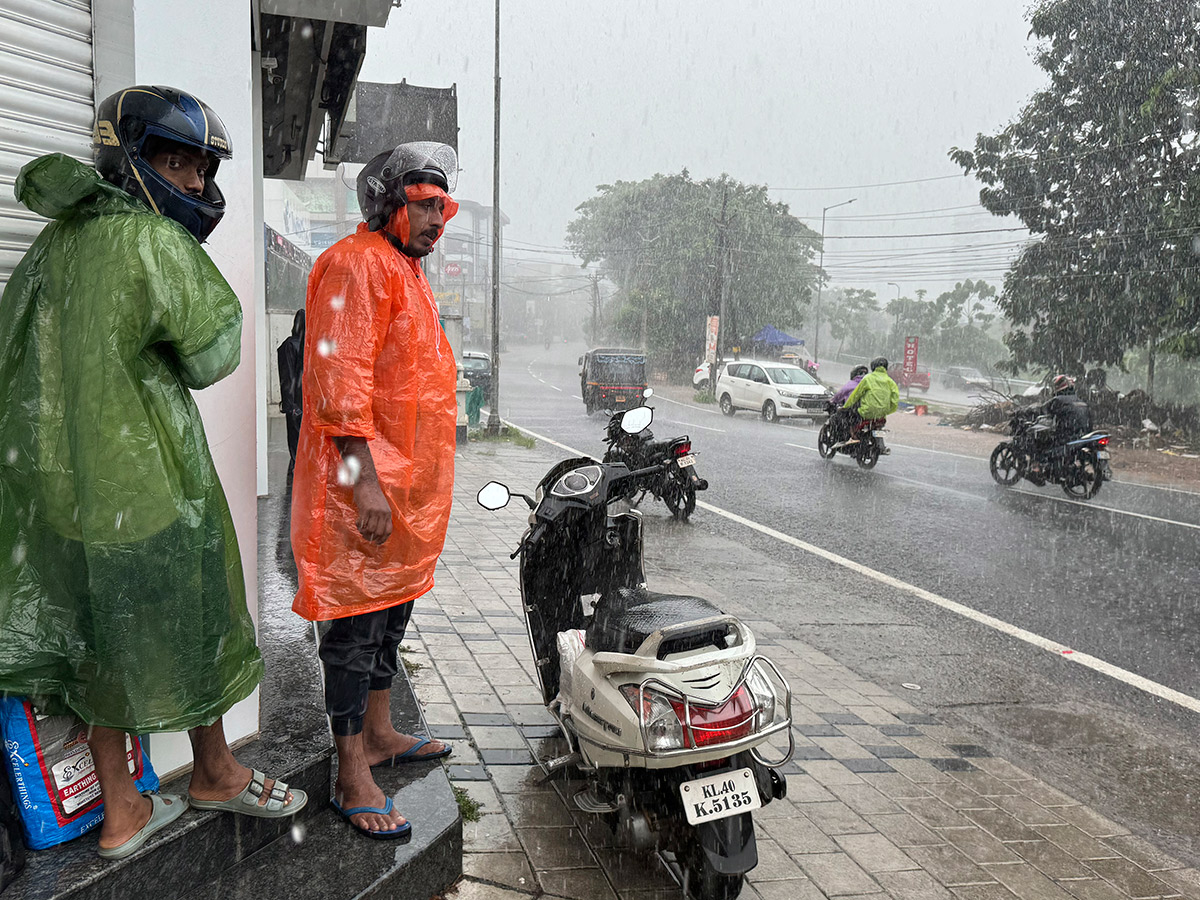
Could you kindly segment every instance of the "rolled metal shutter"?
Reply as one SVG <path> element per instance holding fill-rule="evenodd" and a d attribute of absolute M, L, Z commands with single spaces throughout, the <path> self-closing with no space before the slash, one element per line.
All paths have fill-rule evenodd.
<path fill-rule="evenodd" d="M 32 159 L 49 152 L 61 152 L 88 162 L 91 158 L 90 142 L 94 112 L 94 96 L 91 0 L 0 0 L 0 291 L 6 283 L 13 269 L 46 222 L 16 202 L 13 191 L 19 169 Z"/>

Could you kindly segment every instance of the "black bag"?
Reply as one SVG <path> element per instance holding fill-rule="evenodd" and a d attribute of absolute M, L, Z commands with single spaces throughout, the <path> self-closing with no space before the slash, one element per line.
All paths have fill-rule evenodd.
<path fill-rule="evenodd" d="M 19 812 L 14 799 L 9 779 L 6 774 L 0 773 L 0 893 L 13 882 L 25 866 L 25 847 L 21 833 L 21 826 Z"/>

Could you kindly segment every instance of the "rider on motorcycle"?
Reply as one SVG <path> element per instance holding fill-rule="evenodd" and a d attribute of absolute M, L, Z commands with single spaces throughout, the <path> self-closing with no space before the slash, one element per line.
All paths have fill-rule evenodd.
<path fill-rule="evenodd" d="M 887 374 L 888 360 L 881 356 L 871 361 L 868 372 L 851 392 L 843 405 L 842 409 L 850 411 L 854 416 L 853 425 L 849 442 L 857 440 L 855 436 L 866 421 L 876 420 L 879 428 L 886 424 L 886 417 L 898 409 L 899 392 L 897 384 Z M 883 445 L 882 438 L 877 438 L 881 454 L 890 454 L 890 449 Z"/>
<path fill-rule="evenodd" d="M 1091 430 L 1091 417 L 1088 404 L 1077 395 L 1075 378 L 1060 373 L 1054 377 L 1051 383 L 1053 394 L 1047 402 L 1030 410 L 1031 417 L 1046 415 L 1054 419 L 1054 428 L 1036 434 L 1035 441 L 1039 454 L 1055 446 L 1061 446 Z M 1035 461 L 1034 470 L 1039 469 Z"/>
<path fill-rule="evenodd" d="M 841 408 L 862 379 L 868 372 L 868 367 L 864 365 L 858 365 L 851 370 L 849 379 L 834 395 L 831 399 L 831 404 L 837 408 L 830 418 L 830 424 L 835 443 L 847 440 L 850 435 L 850 430 L 853 424 L 852 413 Z"/>

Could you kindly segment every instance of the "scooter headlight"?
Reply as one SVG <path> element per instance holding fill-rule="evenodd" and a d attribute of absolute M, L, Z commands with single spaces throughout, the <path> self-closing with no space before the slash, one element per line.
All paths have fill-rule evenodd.
<path fill-rule="evenodd" d="M 659 692 L 649 689 L 642 690 L 638 684 L 626 684 L 619 689 L 641 720 L 647 741 L 647 749 L 651 752 L 661 752 L 685 748 L 683 727 L 676 710 L 667 696 Z"/>
<path fill-rule="evenodd" d="M 773 724 L 777 702 L 776 693 L 770 681 L 762 670 L 759 664 L 755 663 L 749 670 L 746 677 L 746 686 L 752 696 L 756 712 L 755 731 L 759 731 Z"/>

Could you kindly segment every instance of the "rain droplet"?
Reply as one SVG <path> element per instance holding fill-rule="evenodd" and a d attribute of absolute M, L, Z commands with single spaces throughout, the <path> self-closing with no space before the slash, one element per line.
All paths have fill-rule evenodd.
<path fill-rule="evenodd" d="M 15 464 L 18 458 L 18 452 L 17 448 L 13 447 L 8 450 L 6 456 L 8 464 Z"/>
<path fill-rule="evenodd" d="M 27 550 L 25 543 L 19 543 L 13 548 L 11 556 L 13 565 L 21 565 L 26 558 Z"/>
<path fill-rule="evenodd" d="M 318 341 L 317 348 L 319 355 L 323 357 L 328 357 L 333 355 L 336 351 L 336 342 L 326 338 L 323 338 Z"/>
<path fill-rule="evenodd" d="M 357 457 L 353 456 L 345 457 L 339 464 L 337 475 L 338 483 L 343 486 L 352 486 L 358 483 L 361 472 L 361 464 Z"/>
<path fill-rule="evenodd" d="M 1200 234 L 1192 238 L 1192 245 L 1193 251 L 1196 255 L 1200 256 Z"/>
<path fill-rule="evenodd" d="M 344 307 L 345 303 L 345 299 L 344 295 L 336 295 L 330 298 L 330 307 L 335 311 L 341 311 Z"/>
<path fill-rule="evenodd" d="M 114 522 L 114 526 L 116 530 L 120 530 L 123 519 L 123 511 L 118 511 Z"/>
<path fill-rule="evenodd" d="M 311 39 L 313 32 L 312 26 L 306 23 L 301 27 L 300 32 L 300 36 L 305 39 Z"/>
<path fill-rule="evenodd" d="M 306 834 L 306 827 L 302 824 L 298 823 L 293 825 L 290 831 L 290 835 L 295 844 L 299 844 L 304 841 Z"/>
<path fill-rule="evenodd" d="M 902 688 L 912 691 L 918 691 L 922 690 L 921 686 L 917 684 L 913 683 L 902 683 Z"/>

